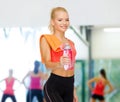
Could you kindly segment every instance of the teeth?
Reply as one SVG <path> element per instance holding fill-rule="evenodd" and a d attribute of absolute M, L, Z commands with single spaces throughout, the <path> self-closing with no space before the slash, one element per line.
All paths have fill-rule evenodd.
<path fill-rule="evenodd" d="M 64 28 L 68 28 L 66 27 L 61 27 Z"/>

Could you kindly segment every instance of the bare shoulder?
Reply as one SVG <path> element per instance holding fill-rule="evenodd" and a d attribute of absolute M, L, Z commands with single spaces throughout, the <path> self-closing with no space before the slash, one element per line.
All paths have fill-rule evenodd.
<path fill-rule="evenodd" d="M 46 38 L 42 35 L 40 38 L 40 43 L 45 42 L 46 42 Z"/>
<path fill-rule="evenodd" d="M 42 34 L 40 37 L 40 42 L 47 41 L 46 39 L 51 36 L 53 35 L 47 34 Z"/>
<path fill-rule="evenodd" d="M 97 82 L 99 80 L 98 77 L 94 77 L 92 78 L 87 82 Z"/>
<path fill-rule="evenodd" d="M 93 79 L 97 81 L 101 78 L 98 77 L 94 77 Z"/>
<path fill-rule="evenodd" d="M 41 38 L 40 43 L 41 49 L 42 47 L 45 48 L 49 46 L 49 45 L 46 38 L 44 36 L 42 37 Z"/>

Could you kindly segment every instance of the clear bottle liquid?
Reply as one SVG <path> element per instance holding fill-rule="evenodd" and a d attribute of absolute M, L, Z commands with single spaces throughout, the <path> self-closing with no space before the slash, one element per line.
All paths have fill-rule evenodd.
<path fill-rule="evenodd" d="M 66 43 L 64 46 L 63 52 L 63 56 L 68 56 L 70 58 L 71 62 L 69 64 L 65 64 L 64 67 L 65 70 L 69 70 L 72 66 L 72 51 L 70 46 L 69 43 Z"/>

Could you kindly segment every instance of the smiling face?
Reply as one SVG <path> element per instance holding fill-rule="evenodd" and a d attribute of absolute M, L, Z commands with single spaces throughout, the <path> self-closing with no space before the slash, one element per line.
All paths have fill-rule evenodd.
<path fill-rule="evenodd" d="M 50 20 L 49 28 L 52 34 L 53 32 L 53 34 L 56 33 L 64 33 L 66 31 L 70 24 L 69 20 L 69 16 L 67 10 L 65 8 L 61 7 L 55 7 L 57 8 L 53 8 L 51 11 Z"/>
<path fill-rule="evenodd" d="M 51 21 L 52 25 L 54 29 L 54 32 L 57 32 L 55 31 L 59 32 L 64 33 L 68 28 L 70 24 L 69 19 L 68 13 L 64 11 L 60 10 L 60 11 L 55 12 L 55 16 L 54 17 Z"/>

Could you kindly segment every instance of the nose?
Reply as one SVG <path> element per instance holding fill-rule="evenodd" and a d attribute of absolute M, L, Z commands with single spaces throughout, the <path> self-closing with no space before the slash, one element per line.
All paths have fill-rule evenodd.
<path fill-rule="evenodd" d="M 67 21 L 63 21 L 63 24 L 67 24 Z"/>

